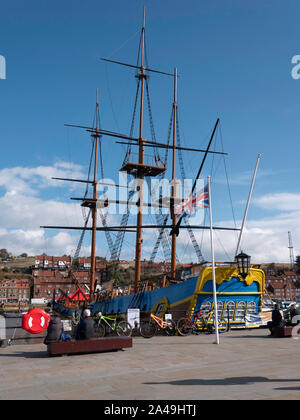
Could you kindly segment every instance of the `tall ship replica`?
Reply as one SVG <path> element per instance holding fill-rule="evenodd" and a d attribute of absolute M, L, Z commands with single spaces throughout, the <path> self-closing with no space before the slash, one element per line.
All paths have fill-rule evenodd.
<path fill-rule="evenodd" d="M 184 210 L 191 204 L 194 209 L 199 206 L 206 207 L 203 203 L 205 199 L 204 189 L 195 193 L 196 184 L 199 179 L 207 157 L 211 154 L 225 155 L 227 153 L 210 150 L 219 124 L 219 118 L 215 123 L 206 149 L 187 148 L 181 145 L 179 130 L 177 96 L 177 68 L 172 74 L 148 67 L 145 38 L 145 8 L 144 10 L 137 65 L 106 59 L 101 60 L 134 69 L 137 80 L 137 87 L 133 110 L 133 116 L 129 135 L 122 134 L 102 129 L 100 125 L 99 101 L 97 92 L 96 108 L 94 126 L 67 125 L 85 130 L 92 137 L 92 150 L 88 176 L 85 180 L 77 179 L 54 178 L 59 180 L 85 183 L 87 187 L 84 197 L 72 197 L 80 202 L 85 216 L 84 227 L 50 226 L 42 226 L 43 228 L 62 229 L 78 229 L 82 231 L 74 259 L 78 258 L 85 233 L 91 231 L 91 261 L 89 291 L 83 290 L 77 282 L 78 292 L 83 298 L 84 305 L 89 307 L 93 316 L 100 312 L 105 315 L 127 316 L 128 309 L 139 309 L 141 316 L 149 316 L 150 312 L 161 315 L 170 312 L 175 320 L 184 315 L 200 310 L 204 312 L 212 310 L 214 305 L 213 290 L 212 264 L 204 260 L 194 231 L 208 229 L 209 226 L 192 225 Z M 218 314 L 221 318 L 227 313 L 232 327 L 244 327 L 246 316 L 258 316 L 261 311 L 264 288 L 264 271 L 250 267 L 250 257 L 238 250 L 232 263 L 216 263 L 215 272 Z M 107 296 L 96 281 L 96 240 L 97 232 L 104 233 L 111 253 L 111 260 L 119 261 L 125 233 L 136 235 L 134 282 L 128 289 L 128 293 L 120 296 Z M 99 185 L 109 185 L 104 183 L 101 147 L 102 139 L 106 137 L 118 139 L 117 143 L 126 144 L 127 150 L 120 171 L 126 174 L 127 185 L 117 185 L 118 188 L 126 188 L 127 200 L 113 200 L 108 196 L 99 195 Z M 173 102 L 167 142 L 158 142 L 155 137 L 149 90 L 149 77 L 151 73 L 173 78 Z M 149 261 L 154 261 L 160 245 L 170 268 L 154 286 L 142 274 L 142 258 L 143 232 L 150 229 L 158 235 Z M 187 232 L 197 256 L 197 273 L 178 276 L 176 272 L 177 258 L 176 245 L 180 232 Z M 180 195 L 175 165 L 177 156 L 182 180 L 186 178 L 183 156 L 183 151 L 190 152 L 199 156 L 200 167 L 192 188 L 185 199 Z M 145 185 L 155 178 L 159 183 L 166 178 L 169 151 L 172 155 L 171 174 L 168 179 L 170 195 L 154 191 L 158 199 L 146 202 L 144 195 Z M 82 304 L 75 297 L 65 296 L 58 299 L 53 296 L 53 307 L 55 311 L 66 317 L 82 310 Z M 109 208 L 112 203 L 126 206 L 118 226 L 108 224 Z M 150 125 L 151 139 L 144 138 L 144 113 L 147 108 Z M 155 224 L 144 224 L 145 209 L 153 209 Z M 136 208 L 136 224 L 128 224 L 130 209 Z M 138 136 L 134 137 L 134 123 L 138 115 Z M 223 227 L 213 227 L 213 229 L 234 230 L 242 230 Z M 153 152 L 150 158 L 145 150 Z M 93 193 L 89 196 L 89 186 Z M 99 218 L 102 226 L 97 226 Z"/>

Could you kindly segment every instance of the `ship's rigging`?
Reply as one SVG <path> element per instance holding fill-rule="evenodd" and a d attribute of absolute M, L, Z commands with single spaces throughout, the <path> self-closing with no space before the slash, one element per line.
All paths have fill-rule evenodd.
<path fill-rule="evenodd" d="M 177 99 L 177 69 L 172 73 L 163 72 L 149 67 L 145 38 L 145 9 L 136 65 L 106 59 L 102 60 L 136 69 L 137 86 L 129 135 L 102 129 L 100 121 L 99 103 L 97 91 L 95 119 L 92 126 L 66 125 L 85 129 L 92 137 L 92 148 L 87 180 L 53 178 L 64 180 L 86 183 L 86 189 L 83 197 L 73 199 L 82 201 L 84 227 L 48 226 L 43 226 L 44 228 L 67 229 L 77 229 L 82 231 L 73 259 L 78 259 L 86 231 L 92 231 L 91 261 L 90 300 L 95 290 L 95 267 L 96 231 L 104 231 L 112 260 L 119 260 L 121 254 L 126 232 L 136 232 L 135 279 L 134 292 L 141 291 L 141 276 L 142 234 L 143 229 L 152 229 L 158 232 L 157 238 L 149 261 L 154 261 L 160 245 L 166 261 L 171 261 L 171 270 L 170 277 L 175 280 L 177 259 L 176 252 L 176 239 L 180 229 L 186 229 L 195 251 L 199 263 L 204 262 L 200 247 L 193 232 L 194 229 L 206 229 L 206 226 L 194 226 L 189 224 L 188 220 L 184 218 L 185 226 L 181 225 L 183 218 L 178 219 L 174 211 L 177 196 L 176 191 L 175 164 L 176 152 L 178 155 L 181 179 L 184 180 L 186 176 L 182 152 L 189 151 L 205 153 L 191 192 L 193 194 L 208 153 L 224 155 L 227 153 L 209 150 L 219 123 L 218 118 L 212 133 L 206 150 L 183 147 L 181 142 L 179 126 Z M 127 184 L 118 187 L 128 188 L 127 202 L 115 201 L 102 197 L 98 198 L 98 186 L 105 183 L 99 181 L 98 173 L 100 168 L 102 180 L 104 176 L 102 153 L 102 136 L 115 137 L 123 140 L 116 143 L 127 144 L 126 154 L 120 170 L 137 180 L 143 180 L 136 189 L 129 189 Z M 166 143 L 157 141 L 154 126 L 151 104 L 149 85 L 149 76 L 151 72 L 171 76 L 174 81 L 174 95 L 171 115 Z M 155 225 L 143 225 L 143 206 L 154 206 L 144 202 L 143 187 L 144 180 L 147 184 L 152 177 L 163 178 L 168 164 L 168 153 L 170 149 L 173 153 L 172 166 L 171 195 L 168 199 L 169 214 L 164 214 L 162 210 L 164 197 L 160 194 L 158 207 L 159 211 L 155 213 Z M 126 205 L 126 209 L 118 226 L 110 226 L 108 222 L 108 205 L 113 202 Z M 138 192 L 137 209 L 137 220 L 136 225 L 128 225 L 132 197 Z M 145 95 L 150 126 L 151 140 L 143 137 Z M 150 148 L 153 152 L 151 163 L 145 161 L 145 148 Z M 139 113 L 138 137 L 134 137 L 134 126 Z M 138 161 L 134 159 L 133 147 L 138 147 Z M 162 159 L 159 153 L 159 148 L 165 151 Z M 88 197 L 89 193 L 89 186 L 92 186 L 92 197 Z M 97 226 L 98 217 L 100 217 L 102 226 Z M 91 219 L 92 227 L 88 226 Z M 116 235 L 114 240 L 112 234 Z"/>

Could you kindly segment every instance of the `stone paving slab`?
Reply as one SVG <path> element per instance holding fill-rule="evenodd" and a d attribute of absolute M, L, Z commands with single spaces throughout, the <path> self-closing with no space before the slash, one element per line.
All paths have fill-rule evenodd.
<path fill-rule="evenodd" d="M 133 337 L 133 347 L 122 351 L 58 357 L 48 357 L 46 346 L 42 344 L 16 345 L 0 349 L 0 400 L 154 400 L 171 400 L 246 399 L 250 400 L 261 399 L 300 399 L 300 380 L 299 357 L 300 341 L 292 338 L 269 338 L 267 329 L 253 329 L 251 330 L 234 330 L 220 336 L 220 345 L 214 344 L 214 335 L 194 335 L 186 337 L 176 337 L 159 336 L 148 339 Z"/>

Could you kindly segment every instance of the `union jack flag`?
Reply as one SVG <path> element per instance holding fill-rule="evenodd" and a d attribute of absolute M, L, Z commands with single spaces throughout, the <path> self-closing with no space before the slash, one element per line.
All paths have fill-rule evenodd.
<path fill-rule="evenodd" d="M 174 207 L 174 211 L 178 218 L 179 217 L 184 217 L 189 216 L 194 213 L 196 212 L 196 207 L 207 208 L 209 207 L 209 200 L 208 185 L 206 185 L 201 191 L 196 193 L 196 194 L 191 195 L 187 200 L 180 204 Z"/>

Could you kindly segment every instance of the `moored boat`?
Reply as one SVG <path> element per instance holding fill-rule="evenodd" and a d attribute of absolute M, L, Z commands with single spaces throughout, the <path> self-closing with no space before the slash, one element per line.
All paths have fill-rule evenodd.
<path fill-rule="evenodd" d="M 100 313 L 108 315 L 126 316 L 129 309 L 139 309 L 142 316 L 146 316 L 151 312 L 160 315 L 171 313 L 173 318 L 177 319 L 181 316 L 200 310 L 210 312 L 213 308 L 212 267 L 205 263 L 193 231 L 195 229 L 207 229 L 207 226 L 191 226 L 184 207 L 199 205 L 195 188 L 207 156 L 210 153 L 225 155 L 225 153 L 210 150 L 219 122 L 218 118 L 215 124 L 206 150 L 182 148 L 176 141 L 179 137 L 178 133 L 177 96 L 177 69 L 171 74 L 149 68 L 144 62 L 145 42 L 145 11 L 144 13 L 140 44 L 139 64 L 135 65 L 109 60 L 105 61 L 135 68 L 138 82 L 134 111 L 134 116 L 137 110 L 138 94 L 140 93 L 139 135 L 135 138 L 131 132 L 129 136 L 101 129 L 100 124 L 98 93 L 96 103 L 96 125 L 92 127 L 71 125 L 86 130 L 92 137 L 93 145 L 90 169 L 94 161 L 94 176 L 85 180 L 63 179 L 64 181 L 85 182 L 93 187 L 92 198 L 86 195 L 82 198 L 73 198 L 81 201 L 81 206 L 88 211 L 75 257 L 79 255 L 83 234 L 87 231 L 92 232 L 90 283 L 88 298 L 84 296 L 79 300 L 68 296 L 66 300 L 53 301 L 53 308 L 64 316 L 70 316 L 79 311 L 83 304 L 91 309 L 93 317 Z M 264 288 L 264 273 L 260 270 L 250 268 L 246 276 L 241 276 L 236 263 L 216 267 L 216 276 L 218 308 L 221 318 L 226 313 L 233 325 L 237 327 L 245 326 L 246 316 L 257 315 L 261 311 Z M 136 233 L 135 267 L 134 292 L 123 296 L 100 298 L 95 281 L 96 235 L 97 231 L 104 232 L 111 247 L 111 255 L 118 259 L 125 232 Z M 174 78 L 174 93 L 170 131 L 173 135 L 173 144 L 170 144 L 171 134 L 167 143 L 156 142 L 155 137 L 151 141 L 144 138 L 143 131 L 144 89 L 148 98 L 148 79 L 151 72 L 160 73 Z M 123 202 L 106 197 L 99 199 L 98 188 L 99 184 L 97 156 L 103 136 L 116 137 L 122 139 L 128 147 L 121 170 L 136 181 L 134 188 L 128 191 L 128 202 Z M 158 230 L 158 237 L 155 251 L 163 237 L 170 237 L 171 247 L 170 257 L 171 267 L 166 284 L 148 291 L 141 277 L 142 234 L 144 229 Z M 186 202 L 178 196 L 175 175 L 175 156 L 177 152 L 181 154 L 182 150 L 204 153 L 198 173 Z M 181 229 L 186 229 L 194 246 L 201 267 L 200 273 L 181 280 L 176 279 L 176 239 Z M 159 196 L 158 203 L 145 203 L 143 194 L 145 178 L 160 177 L 167 171 L 167 159 L 161 159 L 157 153 L 157 149 L 172 150 L 173 155 L 171 180 L 167 182 L 171 185 L 171 196 Z M 128 225 L 128 213 L 123 216 L 119 225 L 112 226 L 107 223 L 106 215 L 101 211 L 113 203 L 127 205 L 127 211 L 131 205 L 137 206 L 137 221 L 135 225 Z M 154 207 L 160 209 L 155 215 L 156 221 L 155 225 L 143 224 L 143 206 Z M 154 154 L 150 164 L 145 159 L 145 147 L 154 148 Z M 138 146 L 138 161 L 134 161 L 131 146 Z M 44 228 L 67 229 L 80 229 L 77 227 L 63 227 L 43 226 Z M 102 227 L 97 226 L 98 209 L 102 220 Z M 184 179 L 183 160 L 180 154 L 181 175 Z M 117 239 L 113 245 L 110 232 L 115 232 Z M 132 197 L 136 193 L 139 199 L 132 203 Z M 166 217 L 161 210 L 168 208 L 169 213 Z M 230 228 L 214 227 L 216 229 L 239 230 Z M 149 119 L 152 125 L 152 115 L 150 111 Z M 91 227 L 87 226 L 91 217 Z M 167 224 L 168 216 L 172 222 Z M 203 188 L 200 195 L 204 197 Z M 147 107 L 150 110 L 150 100 Z M 127 184 L 121 187 L 129 188 Z M 181 207 L 182 211 L 176 212 Z"/>

